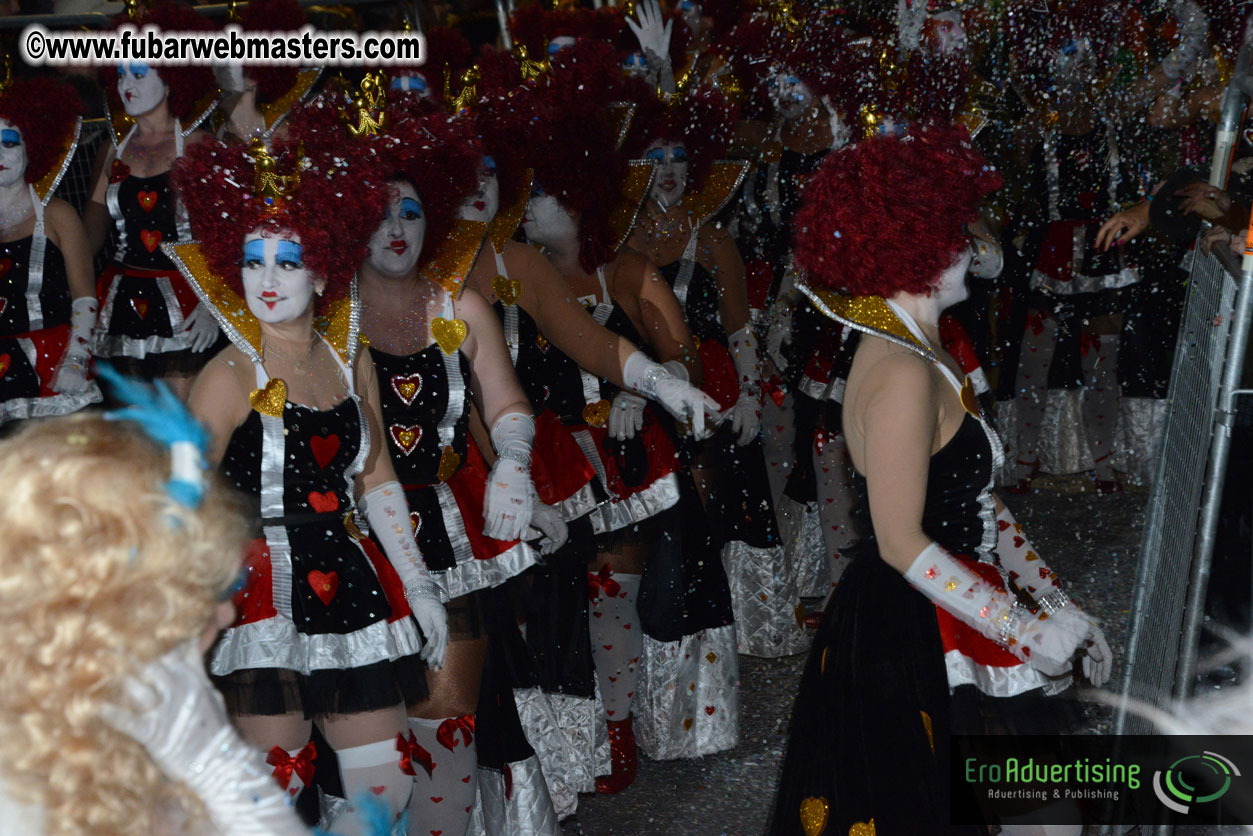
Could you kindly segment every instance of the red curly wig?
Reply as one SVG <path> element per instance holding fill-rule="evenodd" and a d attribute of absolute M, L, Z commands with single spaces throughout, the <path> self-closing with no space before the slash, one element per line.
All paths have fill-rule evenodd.
<path fill-rule="evenodd" d="M 209 66 L 162 66 L 154 69 L 168 88 L 167 101 L 171 115 L 182 121 L 196 115 L 192 112 L 197 103 L 217 89 L 212 70 Z M 168 32 L 211 32 L 216 29 L 213 23 L 184 3 L 174 2 L 163 2 L 150 9 L 141 19 L 139 26 L 151 25 Z M 98 77 L 112 112 L 119 112 L 124 108 L 117 91 L 116 63 L 99 69 Z M 116 19 L 117 28 L 129 22 L 126 17 Z"/>
<path fill-rule="evenodd" d="M 431 26 L 424 34 L 426 39 L 427 59 L 422 65 L 395 65 L 383 68 L 389 77 L 412 76 L 421 76 L 427 83 L 429 94 L 436 99 L 443 99 L 446 89 L 444 74 L 446 67 L 455 81 L 463 70 L 469 66 L 473 52 L 469 41 L 459 30 L 444 26 Z"/>
<path fill-rule="evenodd" d="M 631 158 L 641 158 L 653 142 L 683 143 L 689 162 L 689 182 L 694 187 L 702 183 L 714 162 L 725 154 L 738 120 L 738 110 L 719 89 L 709 83 L 687 93 L 677 105 L 669 107 L 658 100 L 650 89 L 647 96 L 632 99 L 637 107 L 623 151 Z"/>
<path fill-rule="evenodd" d="M 964 128 L 942 125 L 923 127 L 903 137 L 878 135 L 828 155 L 806 185 L 794 225 L 795 264 L 807 273 L 809 283 L 854 295 L 892 296 L 899 291 L 918 294 L 928 293 L 939 275 L 970 242 L 964 226 L 976 219 L 983 197 L 1001 186 L 1001 177 L 973 147 Z"/>
<path fill-rule="evenodd" d="M 275 173 L 281 176 L 299 175 L 299 182 L 280 212 L 268 212 L 254 193 L 254 160 L 247 145 L 227 146 L 215 140 L 190 145 L 172 169 L 172 181 L 189 215 L 193 236 L 201 245 L 211 270 L 242 294 L 240 268 L 244 237 L 257 230 L 290 231 L 299 235 L 306 265 L 314 276 L 327 280 L 327 291 L 319 298 L 318 313 L 345 293 L 367 252 L 367 242 L 375 227 L 362 219 L 381 218 L 387 203 L 386 172 L 370 154 L 354 154 L 349 146 L 339 150 L 338 154 L 310 153 L 301 160 L 295 143 L 281 143 L 269 152 L 277 161 Z"/>
<path fill-rule="evenodd" d="M 458 209 L 476 187 L 481 147 L 474 135 L 472 121 L 450 115 L 439 102 L 425 99 L 414 93 L 387 91 L 386 126 L 382 134 L 352 137 L 340 115 L 351 111 L 348 98 L 342 89 L 328 89 L 316 99 L 295 109 L 289 123 L 290 137 L 309 150 L 329 156 L 349 154 L 369 157 L 372 165 L 381 170 L 386 182 L 403 177 L 411 182 L 419 196 L 427 223 L 423 254 L 427 255 L 446 238 L 456 220 Z"/>
<path fill-rule="evenodd" d="M 301 29 L 307 22 L 307 16 L 297 0 L 250 0 L 240 19 L 240 26 L 246 32 L 291 32 Z M 299 71 L 298 67 L 245 64 L 245 72 L 257 82 L 257 101 L 267 103 L 277 100 L 295 85 Z"/>
<path fill-rule="evenodd" d="M 19 130 L 26 148 L 27 160 L 25 179 L 28 184 L 37 182 L 61 161 L 61 155 L 74 132 L 77 118 L 81 115 L 80 97 L 72 86 L 45 76 L 14 80 L 7 90 L 0 92 L 0 118 L 13 123 Z"/>
<path fill-rule="evenodd" d="M 513 54 L 483 46 L 477 64 L 479 68 L 478 99 L 472 113 L 484 153 L 491 156 L 497 165 L 497 178 L 502 205 L 516 198 L 524 185 L 523 175 L 531 163 L 531 156 L 526 140 L 538 118 L 538 98 L 534 90 L 524 84 L 519 63 Z"/>
<path fill-rule="evenodd" d="M 545 55 L 548 42 L 558 37 L 573 37 L 579 40 L 589 39 L 612 43 L 618 36 L 620 29 L 624 27 L 620 14 L 604 14 L 591 9 L 572 9 L 552 10 L 544 8 L 540 2 L 518 8 L 509 20 L 509 30 L 514 43 L 525 45 L 531 58 L 538 60 Z"/>

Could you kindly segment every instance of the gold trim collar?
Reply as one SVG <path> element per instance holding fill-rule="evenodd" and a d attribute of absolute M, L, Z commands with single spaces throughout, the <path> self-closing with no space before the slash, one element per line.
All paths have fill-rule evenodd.
<path fill-rule="evenodd" d="M 294 107 L 306 98 L 322 73 L 322 68 L 300 70 L 295 83 L 282 95 L 272 102 L 259 105 L 258 109 L 264 119 L 266 127 L 265 132 L 267 136 L 273 133 Z"/>
<path fill-rule="evenodd" d="M 610 215 L 609 226 L 613 239 L 611 243 L 613 252 L 617 253 L 629 238 L 644 204 L 650 194 L 657 168 L 651 160 L 633 160 L 629 163 L 630 169 L 620 189 L 621 200 Z"/>
<path fill-rule="evenodd" d="M 938 361 L 934 351 L 915 337 L 881 296 L 846 296 L 829 290 L 812 288 L 799 279 L 795 285 L 821 313 L 834 320 L 857 330 L 883 338 L 906 348 L 931 362 Z"/>
<path fill-rule="evenodd" d="M 721 160 L 714 163 L 698 190 L 685 193 L 681 201 L 687 210 L 695 226 L 699 226 L 722 210 L 737 192 L 747 175 L 750 165 L 747 161 Z"/>
<path fill-rule="evenodd" d="M 507 208 L 499 210 L 496 215 L 487 225 L 487 237 L 497 252 L 503 252 L 515 233 L 526 211 L 533 178 L 533 169 L 527 169 L 523 176 L 523 180 L 519 193 Z"/>
<path fill-rule="evenodd" d="M 488 226 L 485 222 L 460 219 L 445 240 L 422 268 L 421 273 L 448 291 L 454 299 L 459 298 L 464 281 L 475 261 L 482 246 Z"/>

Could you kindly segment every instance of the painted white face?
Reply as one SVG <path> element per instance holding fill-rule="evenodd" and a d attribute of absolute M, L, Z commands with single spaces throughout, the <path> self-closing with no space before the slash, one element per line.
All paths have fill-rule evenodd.
<path fill-rule="evenodd" d="M 423 246 L 426 229 L 426 219 L 418 196 L 412 184 L 404 180 L 391 184 L 389 202 L 384 220 L 369 240 L 368 246 L 367 263 L 373 268 L 384 275 L 400 277 L 409 275 L 416 266 Z"/>
<path fill-rule="evenodd" d="M 299 236 L 293 233 L 277 233 L 260 230 L 245 236 L 241 277 L 249 310 L 262 322 L 275 324 L 295 320 L 308 311 L 315 291 L 315 284 L 304 262 Z"/>
<path fill-rule="evenodd" d="M 779 115 L 786 121 L 791 121 L 801 117 L 816 99 L 807 84 L 789 71 L 781 69 L 772 76 L 769 81 L 771 99 Z"/>
<path fill-rule="evenodd" d="M 638 51 L 627 55 L 622 64 L 623 72 L 630 77 L 644 77 L 648 71 L 647 62 L 644 55 Z"/>
<path fill-rule="evenodd" d="M 8 188 L 23 182 L 28 163 L 27 150 L 25 140 L 17 126 L 6 119 L 0 119 L 0 188 Z"/>
<path fill-rule="evenodd" d="M 1067 42 L 1054 54 L 1054 81 L 1056 86 L 1073 90 L 1086 87 L 1091 84 L 1095 74 L 1096 58 L 1090 40 L 1084 36 Z"/>
<path fill-rule="evenodd" d="M 689 165 L 685 146 L 679 143 L 654 142 L 645 153 L 645 158 L 653 162 L 656 168 L 656 175 L 650 196 L 664 207 L 674 206 L 681 199 L 687 186 Z"/>
<path fill-rule="evenodd" d="M 543 246 L 562 246 L 570 244 L 577 239 L 578 227 L 574 220 L 554 196 L 545 194 L 538 187 L 530 198 L 522 224 L 528 240 Z"/>
<path fill-rule="evenodd" d="M 117 66 L 118 78 L 117 89 L 127 114 L 134 117 L 150 112 L 164 101 L 168 92 L 168 87 L 160 77 L 156 70 L 143 63 L 134 62 Z"/>
<path fill-rule="evenodd" d="M 934 38 L 935 48 L 938 54 L 947 55 L 964 53 L 968 48 L 968 41 L 960 11 L 956 10 L 951 10 L 930 16 L 928 24 Z"/>
<path fill-rule="evenodd" d="M 549 59 L 553 58 L 561 51 L 566 48 L 572 46 L 576 43 L 576 38 L 572 36 L 559 36 L 550 40 L 547 50 Z"/>
<path fill-rule="evenodd" d="M 478 186 L 474 194 L 461 206 L 458 215 L 461 219 L 489 223 L 498 213 L 500 206 L 499 187 L 496 164 L 492 157 L 484 156 L 481 162 L 478 178 Z"/>
<path fill-rule="evenodd" d="M 415 93 L 424 98 L 431 98 L 432 94 L 426 80 L 422 75 L 400 75 L 392 77 L 389 86 L 391 90 Z"/>
<path fill-rule="evenodd" d="M 965 279 L 973 255 L 971 246 L 967 246 L 955 256 L 951 265 L 941 274 L 937 283 L 932 289 L 932 297 L 936 302 L 940 310 L 944 310 L 965 300 L 969 294 Z"/>
<path fill-rule="evenodd" d="M 700 6 L 690 0 L 681 0 L 677 5 L 676 9 L 683 18 L 690 31 L 696 33 L 700 31 L 702 23 Z"/>
<path fill-rule="evenodd" d="M 216 81 L 224 94 L 231 95 L 243 93 L 248 87 L 244 74 L 244 69 L 242 63 L 232 63 L 234 64 L 215 65 L 213 69 Z"/>

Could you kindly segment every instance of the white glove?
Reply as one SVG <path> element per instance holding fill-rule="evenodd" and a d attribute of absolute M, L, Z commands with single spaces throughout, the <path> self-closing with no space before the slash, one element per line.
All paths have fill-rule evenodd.
<path fill-rule="evenodd" d="M 933 541 L 915 559 L 905 574 L 906 579 L 938 606 L 1047 676 L 1062 676 L 1070 672 L 1074 655 L 1090 640 L 1098 644 L 1089 655 L 1104 669 L 1111 658 L 1103 637 L 1087 615 L 1075 606 L 1065 606 L 1049 614 L 1043 606 L 1034 616 L 1006 591 L 987 582 Z"/>
<path fill-rule="evenodd" d="M 608 421 L 608 433 L 611 438 L 621 441 L 633 438 L 643 427 L 644 411 L 647 401 L 640 397 L 625 391 L 620 391 L 614 398 Z"/>
<path fill-rule="evenodd" d="M 752 442 L 758 435 L 760 427 L 761 403 L 761 369 L 758 354 L 756 337 L 747 325 L 729 336 L 729 350 L 736 369 L 740 394 L 730 411 L 731 429 L 738 436 L 737 444 L 742 447 Z"/>
<path fill-rule="evenodd" d="M 426 640 L 419 657 L 432 669 L 439 670 L 442 666 L 448 640 L 447 616 L 440 598 L 440 590 L 424 564 L 410 522 L 410 511 L 401 485 L 393 479 L 364 493 L 358 504 L 368 523 L 373 538 L 383 550 L 402 582 L 407 602 Z"/>
<path fill-rule="evenodd" d="M 719 406 L 710 396 L 687 382 L 686 375 L 678 376 L 671 371 L 669 365 L 665 367 L 650 360 L 641 352 L 637 351 L 630 355 L 623 366 L 623 376 L 626 387 L 634 392 L 658 403 L 677 420 L 690 422 L 693 429 L 693 436 L 699 440 L 708 436 L 705 419 L 705 412 L 718 414 Z"/>
<path fill-rule="evenodd" d="M 529 524 L 537 500 L 530 474 L 531 451 L 535 434 L 535 423 L 532 416 L 515 412 L 502 415 L 491 429 L 491 440 L 498 457 L 489 475 L 484 502 L 484 535 L 497 540 L 515 540 L 521 538 Z"/>
<path fill-rule="evenodd" d="M 88 387 L 87 373 L 91 357 L 90 350 L 93 340 L 93 333 L 97 317 L 98 303 L 95 297 L 80 297 L 73 300 L 71 320 L 71 334 L 64 354 L 54 376 L 51 386 L 53 390 L 63 394 L 73 394 L 81 392 Z"/>
<path fill-rule="evenodd" d="M 566 542 L 568 538 L 568 526 L 556 508 L 537 502 L 525 539 L 529 541 L 537 539 L 541 555 L 549 555 L 559 550 Z"/>
<path fill-rule="evenodd" d="M 626 23 L 635 36 L 645 57 L 651 51 L 659 58 L 668 61 L 673 20 L 663 22 L 661 12 L 657 0 L 643 0 L 635 5 L 636 20 L 627 15 Z"/>
<path fill-rule="evenodd" d="M 105 705 L 100 709 L 103 721 L 139 742 L 166 776 L 187 785 L 201 800 L 216 826 L 213 832 L 228 836 L 305 836 L 309 834 L 273 778 L 262 753 L 247 744 L 230 723 L 222 698 L 207 678 L 196 639 L 182 643 L 145 667 L 141 673 L 127 678 L 123 685 L 127 705 Z"/>
<path fill-rule="evenodd" d="M 1167 78 L 1184 80 L 1197 67 L 1197 61 L 1207 45 L 1208 22 L 1204 12 L 1193 0 L 1176 0 L 1172 5 L 1172 10 L 1179 23 L 1178 32 L 1180 43 L 1162 62 L 1161 68 Z"/>
<path fill-rule="evenodd" d="M 193 352 L 202 352 L 210 348 L 216 341 L 220 332 L 217 324 L 206 304 L 201 302 L 186 319 L 184 330 L 190 340 L 190 347 Z"/>
<path fill-rule="evenodd" d="M 823 95 L 822 101 L 828 112 L 828 120 L 832 138 L 830 150 L 837 150 L 848 144 L 852 137 L 851 126 L 843 120 L 835 106 L 831 101 L 829 96 Z"/>

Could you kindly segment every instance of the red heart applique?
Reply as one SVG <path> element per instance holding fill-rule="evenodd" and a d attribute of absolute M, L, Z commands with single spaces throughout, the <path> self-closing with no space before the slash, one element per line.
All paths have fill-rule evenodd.
<path fill-rule="evenodd" d="M 608 651 L 612 650 L 613 646 L 611 645 L 603 645 L 604 649 Z"/>
<path fill-rule="evenodd" d="M 0 377 L 2 377 L 6 374 L 11 362 L 11 357 L 9 353 L 0 354 Z"/>
<path fill-rule="evenodd" d="M 422 425 L 390 425 L 389 430 L 390 436 L 397 447 L 406 456 L 412 453 L 421 439 L 423 432 Z"/>
<path fill-rule="evenodd" d="M 128 177 L 130 173 L 129 167 L 119 159 L 114 159 L 111 167 L 109 181 L 111 184 L 120 182 Z"/>
<path fill-rule="evenodd" d="M 376 795 L 380 795 L 387 790 L 385 785 L 383 786 L 371 786 L 370 791 Z"/>
<path fill-rule="evenodd" d="M 706 706 L 704 710 L 707 715 L 712 716 L 716 710 L 716 706 Z"/>
<path fill-rule="evenodd" d="M 132 308 L 141 319 L 145 319 L 149 308 L 149 302 L 145 299 L 137 297 L 133 297 L 129 300 Z"/>
<path fill-rule="evenodd" d="M 1022 548 L 1026 541 L 1023 537 L 1019 536 L 1014 536 L 1013 540 L 1015 548 Z"/>
<path fill-rule="evenodd" d="M 464 783 L 469 783 L 471 779 L 471 775 L 467 775 L 467 776 L 460 780 Z"/>
<path fill-rule="evenodd" d="M 162 234 L 160 230 L 149 230 L 145 229 L 140 231 L 140 239 L 146 249 L 151 253 L 160 245 L 162 238 Z"/>
<path fill-rule="evenodd" d="M 311 491 L 308 495 L 308 503 L 317 513 L 326 513 L 336 511 L 339 507 L 339 500 L 337 495 L 333 491 L 321 492 Z"/>
<path fill-rule="evenodd" d="M 324 573 L 318 570 L 308 572 L 307 578 L 314 592 L 324 605 L 329 606 L 338 589 L 338 576 L 336 572 Z"/>
<path fill-rule="evenodd" d="M 155 191 L 141 191 L 137 193 L 138 203 L 145 212 L 151 212 L 156 205 L 159 194 Z"/>
<path fill-rule="evenodd" d="M 998 531 L 1004 531 L 1010 527 L 1010 523 L 1004 520 L 998 520 Z"/>
<path fill-rule="evenodd" d="M 3 278 L 11 268 L 12 264 L 11 258 L 0 258 L 0 278 Z"/>
<path fill-rule="evenodd" d="M 422 387 L 422 375 L 417 373 L 406 375 L 393 375 L 390 380 L 391 387 L 395 393 L 407 406 L 411 405 Z"/>
<path fill-rule="evenodd" d="M 310 439 L 310 445 L 314 456 L 320 467 L 325 469 L 332 460 L 340 447 L 340 438 L 335 433 L 328 436 L 315 436 Z"/>

